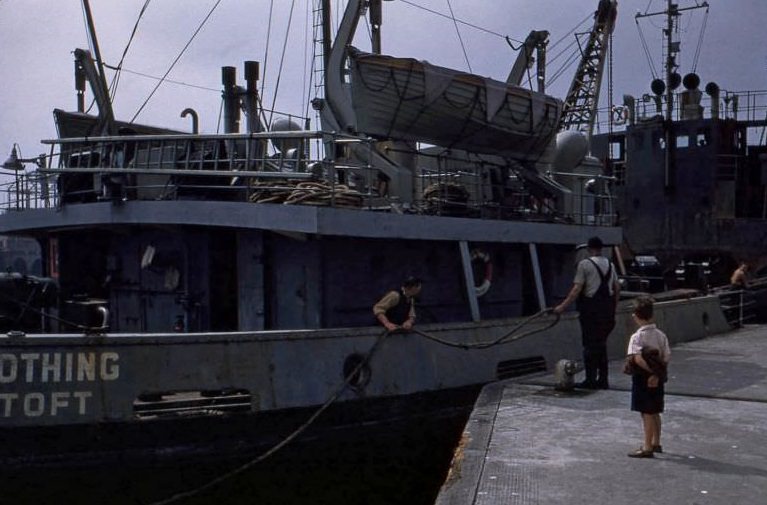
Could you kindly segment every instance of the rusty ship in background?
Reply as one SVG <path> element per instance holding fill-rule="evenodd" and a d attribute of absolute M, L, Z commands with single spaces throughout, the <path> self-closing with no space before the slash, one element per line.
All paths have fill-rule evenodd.
<path fill-rule="evenodd" d="M 663 73 L 651 81 L 648 91 L 639 97 L 624 94 L 622 103 L 609 110 L 611 126 L 608 132 L 592 136 L 592 153 L 606 163 L 607 172 L 614 177 L 613 193 L 617 200 L 616 211 L 625 241 L 624 254 L 638 271 L 652 271 L 659 287 L 686 287 L 708 289 L 729 284 L 730 276 L 742 261 L 749 263 L 754 277 L 753 285 L 761 292 L 767 285 L 767 258 L 764 247 L 767 236 L 767 90 L 736 91 L 723 89 L 720 82 L 710 81 L 703 85 L 696 70 L 709 9 L 708 2 L 696 2 L 684 5 L 669 0 L 662 11 L 637 13 L 636 18 L 643 44 L 649 52 L 639 21 L 653 17 L 663 18 Z M 679 26 L 683 15 L 705 8 L 697 50 L 689 71 L 681 76 Z"/>

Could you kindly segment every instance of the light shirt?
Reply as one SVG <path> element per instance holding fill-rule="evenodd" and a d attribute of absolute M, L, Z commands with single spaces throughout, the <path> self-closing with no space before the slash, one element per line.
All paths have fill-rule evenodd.
<path fill-rule="evenodd" d="M 666 334 L 657 328 L 655 324 L 647 324 L 639 328 L 630 338 L 627 351 L 627 355 L 641 354 L 643 348 L 647 347 L 657 349 L 664 363 L 669 363 L 671 352 Z"/>
<path fill-rule="evenodd" d="M 400 298 L 405 295 L 397 291 L 393 290 L 388 292 L 374 305 L 373 312 L 376 317 L 387 312 L 388 311 L 399 304 Z M 415 319 L 415 314 L 414 304 L 415 300 L 414 297 L 408 298 L 409 306 L 408 317 Z"/>
<path fill-rule="evenodd" d="M 578 263 L 574 279 L 574 284 L 579 284 L 583 286 L 583 294 L 587 297 L 593 297 L 599 287 L 601 278 L 594 265 L 587 259 L 583 259 Z M 603 275 L 605 275 L 610 265 L 610 261 L 603 256 L 591 256 L 590 259 L 594 261 Z M 614 287 L 617 282 L 617 276 L 615 268 L 612 266 L 610 278 L 606 279 L 608 283 L 608 288 L 610 295 L 614 295 Z"/>

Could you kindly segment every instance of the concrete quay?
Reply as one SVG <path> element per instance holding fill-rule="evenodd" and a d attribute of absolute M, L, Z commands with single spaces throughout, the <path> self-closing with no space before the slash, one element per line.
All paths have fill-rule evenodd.
<path fill-rule="evenodd" d="M 610 390 L 557 392 L 551 375 L 523 378 L 490 384 L 484 388 L 475 405 L 454 458 L 451 471 L 437 498 L 436 505 L 634 505 L 641 502 L 656 505 L 767 505 L 767 325 L 753 325 L 717 336 L 673 346 L 662 431 L 663 453 L 651 459 L 633 459 L 626 456 L 641 445 L 642 434 L 640 414 L 630 411 L 630 377 L 621 373 L 622 360 L 611 361 Z"/>

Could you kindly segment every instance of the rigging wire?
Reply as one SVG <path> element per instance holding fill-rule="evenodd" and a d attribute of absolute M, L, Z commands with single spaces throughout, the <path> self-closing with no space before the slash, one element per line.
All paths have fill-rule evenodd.
<path fill-rule="evenodd" d="M 658 77 L 655 69 L 655 65 L 644 34 L 638 19 L 634 19 L 639 33 L 641 44 L 653 78 L 654 80 Z"/>
<path fill-rule="evenodd" d="M 560 67 L 551 77 L 548 81 L 546 85 L 550 85 L 557 81 L 559 77 L 561 77 L 580 57 L 578 52 L 573 52 L 567 59 Z"/>
<path fill-rule="evenodd" d="M 216 134 L 219 134 L 221 129 L 223 112 L 224 104 L 224 102 L 223 97 L 220 102 L 219 115 L 218 113 L 217 123 Z"/>
<path fill-rule="evenodd" d="M 373 357 L 390 332 L 385 331 L 376 338 L 373 345 L 352 370 L 344 377 L 342 382 L 335 388 L 323 404 L 312 413 L 308 420 L 301 425 L 288 436 L 265 452 L 236 468 L 213 479 L 195 488 L 177 493 L 166 499 L 152 503 L 151 505 L 167 505 L 183 499 L 195 496 L 245 471 L 276 453 L 291 442 L 313 424 L 318 417 L 334 403 L 359 375 L 363 368 L 368 366 Z"/>
<path fill-rule="evenodd" d="M 612 112 L 614 107 L 613 68 L 614 62 L 613 43 L 614 45 L 613 33 L 611 32 L 608 38 L 608 76 L 608 110 L 607 117 L 608 133 L 613 134 L 613 129 Z M 598 128 L 600 122 L 595 121 L 597 128 Z M 598 103 L 595 114 L 598 115 Z"/>
<path fill-rule="evenodd" d="M 315 81 L 317 70 L 317 62 L 321 61 L 316 52 L 320 37 L 319 33 L 321 26 L 318 20 L 317 16 L 319 16 L 318 11 L 315 7 L 316 4 L 312 4 L 310 7 L 312 19 L 312 54 L 309 72 L 309 86 L 304 88 L 306 95 L 306 99 L 304 112 L 304 116 L 308 118 L 309 116 L 309 108 L 311 103 Z M 312 0 L 315 2 L 319 0 Z"/>
<path fill-rule="evenodd" d="M 552 84 L 566 70 L 571 66 L 574 60 L 580 57 L 580 52 L 575 50 L 574 54 L 570 52 L 562 66 L 550 76 L 546 84 Z M 578 23 L 569 31 L 548 47 L 547 51 L 551 51 L 574 33 L 583 27 L 589 20 L 593 18 L 593 13 L 589 13 L 585 18 Z M 578 42 L 577 35 L 567 45 L 551 58 L 547 58 L 547 67 L 571 50 Z M 537 72 L 535 72 L 532 77 L 537 78 Z"/>
<path fill-rule="evenodd" d="M 709 8 L 707 7 L 705 12 L 699 37 L 694 55 L 692 69 L 693 74 L 696 72 L 699 59 L 707 26 L 707 22 L 709 13 Z"/>
<path fill-rule="evenodd" d="M 547 61 L 546 64 L 550 65 L 561 57 L 565 54 L 567 54 L 567 57 L 564 62 L 560 65 L 558 69 L 552 73 L 552 77 L 548 78 L 550 83 L 553 76 L 558 76 L 567 69 L 564 67 L 568 67 L 571 65 L 574 58 L 578 58 L 580 55 L 578 51 L 572 51 L 568 53 L 567 51 L 572 49 L 578 42 L 577 40 L 573 39 L 574 40 L 552 58 Z M 537 71 L 533 76 L 538 77 Z"/>
<path fill-rule="evenodd" d="M 368 36 L 368 37 L 371 42 L 371 46 L 372 44 L 373 36 L 368 16 L 363 16 L 364 22 Z"/>
<path fill-rule="evenodd" d="M 263 68 L 261 80 L 261 86 L 260 95 L 263 96 L 264 91 L 265 87 L 266 77 L 266 73 L 268 66 L 268 60 L 270 40 L 271 31 L 273 15 L 274 0 L 271 0 L 268 18 L 266 43 L 265 47 Z"/>
<path fill-rule="evenodd" d="M 482 27 L 447 15 L 443 13 L 420 5 L 409 0 L 399 0 L 402 2 L 411 6 L 431 13 L 436 15 L 470 27 L 482 32 L 504 39 L 508 38 L 510 40 L 517 43 L 523 43 L 523 41 L 518 40 Z"/>
<path fill-rule="evenodd" d="M 551 45 L 548 49 L 550 51 L 552 50 L 563 41 L 578 30 L 591 19 L 593 18 L 594 13 L 589 13 L 582 21 L 575 25 L 572 29 Z"/>
<path fill-rule="evenodd" d="M 217 0 L 203 20 L 194 32 L 189 40 L 170 66 L 162 78 L 157 84 L 138 110 L 134 115 L 130 122 L 133 123 L 160 86 L 165 80 L 176 64 L 206 23 L 222 0 Z"/>
<path fill-rule="evenodd" d="M 160 77 L 140 72 L 124 68 L 120 68 L 117 66 L 104 63 L 104 67 L 113 70 L 119 70 L 122 72 L 139 76 L 158 81 L 163 79 Z M 164 82 L 181 86 L 220 93 L 220 89 L 187 83 L 186 82 L 169 79 L 164 79 Z"/>
<path fill-rule="evenodd" d="M 450 11 L 450 16 L 452 20 L 455 27 L 456 31 L 463 53 L 466 62 L 470 73 L 473 73 L 464 42 L 459 29 L 450 0 L 446 0 L 448 7 Z"/>
<path fill-rule="evenodd" d="M 84 26 L 84 32 L 88 35 L 89 31 L 87 20 L 87 16 L 83 2 L 80 2 Z M 94 49 L 93 51 L 92 41 L 90 36 L 87 36 L 87 42 L 89 50 L 93 55 Z M 91 111 L 96 102 L 94 97 L 94 99 L 92 99 L 90 104 L 85 112 L 88 113 Z"/>
<path fill-rule="evenodd" d="M 277 76 L 277 79 L 273 93 L 273 98 L 269 118 L 267 125 L 270 126 L 273 118 L 281 78 L 287 47 L 288 41 L 293 15 L 295 4 L 295 0 L 292 0 L 285 36 L 280 63 Z"/>
<path fill-rule="evenodd" d="M 309 40 L 309 26 L 311 15 L 311 1 L 305 3 L 307 7 L 304 23 L 304 43 L 303 66 L 303 75 L 302 90 L 308 90 L 307 83 L 310 87 L 312 82 L 306 83 L 312 77 L 307 77 L 307 69 Z M 305 102 L 303 109 L 307 112 L 303 115 L 308 116 L 308 103 Z M 308 95 L 306 99 L 308 102 Z"/>
<path fill-rule="evenodd" d="M 131 33 L 128 41 L 124 49 L 119 62 L 115 70 L 115 74 L 110 85 L 110 93 L 109 93 L 111 102 L 114 103 L 116 92 L 120 79 L 122 66 L 132 42 L 137 32 L 138 26 L 151 0 L 146 0 L 140 11 Z"/>

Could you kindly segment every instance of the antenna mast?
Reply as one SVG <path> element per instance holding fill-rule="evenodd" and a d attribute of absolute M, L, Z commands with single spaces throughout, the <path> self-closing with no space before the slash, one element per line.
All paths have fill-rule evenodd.
<path fill-rule="evenodd" d="M 667 0 L 667 7 L 665 10 L 651 13 L 637 13 L 634 19 L 638 19 L 662 15 L 666 17 L 666 25 L 663 31 L 666 56 L 664 64 L 665 76 L 666 108 L 665 119 L 670 122 L 673 118 L 673 111 L 674 89 L 681 83 L 681 79 L 677 71 L 679 67 L 677 60 L 677 56 L 680 51 L 680 40 L 674 40 L 674 33 L 678 26 L 678 21 L 683 11 L 685 11 L 709 7 L 708 1 L 704 1 L 699 4 L 696 0 L 696 5 L 687 7 L 679 8 L 678 4 L 671 0 Z"/>

